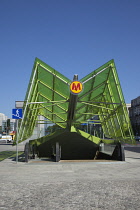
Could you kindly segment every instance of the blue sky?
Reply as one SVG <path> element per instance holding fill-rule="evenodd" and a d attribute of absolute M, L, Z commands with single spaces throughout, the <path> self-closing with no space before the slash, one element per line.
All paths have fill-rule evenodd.
<path fill-rule="evenodd" d="M 140 85 L 139 81 L 140 75 L 140 0 L 64 0 L 0 0 L 0 70 L 1 74 L 0 87 L 1 92 L 0 113 L 5 113 L 10 119 L 12 116 L 12 109 L 15 108 L 15 101 L 25 100 L 24 99 L 35 58 L 36 56 L 52 67 L 72 80 L 74 74 L 78 74 L 80 79 L 89 73 L 114 58 L 125 100 L 128 104 L 133 99 L 140 95 Z"/>

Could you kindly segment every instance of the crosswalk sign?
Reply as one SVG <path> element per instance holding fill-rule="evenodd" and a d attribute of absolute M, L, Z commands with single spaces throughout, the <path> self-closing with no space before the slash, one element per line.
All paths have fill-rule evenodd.
<path fill-rule="evenodd" d="M 12 119 L 22 119 L 22 109 L 12 109 Z"/>

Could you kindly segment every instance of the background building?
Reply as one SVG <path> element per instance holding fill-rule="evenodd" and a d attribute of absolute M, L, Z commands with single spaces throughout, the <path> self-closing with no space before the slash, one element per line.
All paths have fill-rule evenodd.
<path fill-rule="evenodd" d="M 1 134 L 5 134 L 5 135 L 10 133 L 11 132 L 15 131 L 15 120 L 13 119 L 8 118 L 5 114 L 1 113 L 0 114 L 0 132 Z"/>
<path fill-rule="evenodd" d="M 136 136 L 140 136 L 140 96 L 132 100 L 131 101 L 131 107 L 129 109 L 129 115 L 131 122 L 135 137 Z"/>
<path fill-rule="evenodd" d="M 2 126 L 2 123 L 3 121 L 8 119 L 6 115 L 2 113 L 0 113 L 0 126 Z"/>
<path fill-rule="evenodd" d="M 2 135 L 3 131 L 4 122 L 7 122 L 7 116 L 5 114 L 1 113 L 0 114 L 0 132 Z"/>

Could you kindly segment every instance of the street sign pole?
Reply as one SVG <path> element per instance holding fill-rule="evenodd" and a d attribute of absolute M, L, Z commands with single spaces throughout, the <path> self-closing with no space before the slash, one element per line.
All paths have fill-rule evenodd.
<path fill-rule="evenodd" d="M 16 127 L 17 132 L 16 145 L 16 163 L 18 163 L 18 118 L 17 120 L 17 129 Z"/>
<path fill-rule="evenodd" d="M 17 120 L 16 123 L 16 163 L 18 163 L 18 120 L 21 119 L 22 119 L 22 109 L 12 109 L 12 119 L 16 119 Z"/>

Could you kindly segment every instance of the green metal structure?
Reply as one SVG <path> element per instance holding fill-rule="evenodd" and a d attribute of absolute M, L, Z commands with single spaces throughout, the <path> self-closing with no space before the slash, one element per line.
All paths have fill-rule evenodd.
<path fill-rule="evenodd" d="M 32 144 L 40 145 L 46 142 L 50 142 L 57 136 L 65 132 L 73 133 L 74 132 L 81 136 L 97 145 L 103 142 L 106 144 L 110 144 L 119 142 L 123 142 L 131 144 L 135 143 L 133 134 L 125 102 L 115 65 L 114 60 L 108 62 L 99 68 L 89 74 L 80 80 L 84 87 L 82 92 L 76 95 L 70 94 L 70 84 L 72 81 L 37 58 L 36 58 L 34 64 L 23 107 L 23 119 L 19 123 L 19 130 L 18 134 L 19 142 L 24 141 L 32 135 L 35 126 L 37 122 L 38 115 L 43 115 L 46 119 L 45 123 L 54 123 L 59 130 L 45 137 L 29 142 Z M 100 123 L 105 137 L 104 139 L 98 138 L 81 130 L 81 125 L 89 122 L 95 125 Z M 78 76 L 76 74 L 73 80 L 78 80 Z M 52 144 L 48 144 L 49 147 Z M 57 141 L 59 141 L 58 137 Z"/>

